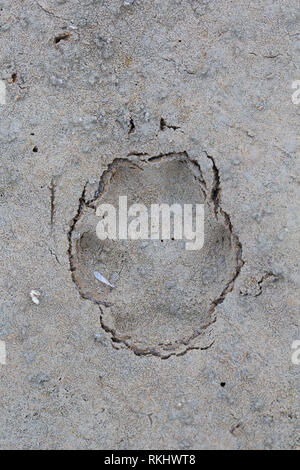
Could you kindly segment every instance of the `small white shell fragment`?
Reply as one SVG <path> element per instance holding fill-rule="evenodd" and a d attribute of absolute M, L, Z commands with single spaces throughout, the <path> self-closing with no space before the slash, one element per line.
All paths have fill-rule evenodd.
<path fill-rule="evenodd" d="M 31 298 L 33 302 L 37 305 L 39 305 L 40 301 L 39 300 L 40 294 L 41 293 L 35 290 L 31 290 L 30 295 Z"/>
<path fill-rule="evenodd" d="M 94 274 L 95 278 L 101 282 L 113 288 L 116 287 L 110 283 L 106 278 L 99 273 L 100 272 L 95 271 Z"/>

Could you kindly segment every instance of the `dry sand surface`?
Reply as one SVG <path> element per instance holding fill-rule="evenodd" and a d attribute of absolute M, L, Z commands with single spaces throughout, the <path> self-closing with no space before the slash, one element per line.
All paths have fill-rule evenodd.
<path fill-rule="evenodd" d="M 0 199 L 1 258 L 0 361 L 0 449 L 300 449 L 299 221 L 300 153 L 300 3 L 293 0 L 71 0 L 0 0 L 0 134 L 1 154 Z M 128 203 L 198 203 L 204 205 L 205 223 L 204 244 L 201 250 L 186 250 L 182 240 L 99 240 L 96 234 L 96 210 L 101 203 L 117 204 L 120 195 L 128 195 Z M 95 278 L 97 272 L 114 287 Z"/>

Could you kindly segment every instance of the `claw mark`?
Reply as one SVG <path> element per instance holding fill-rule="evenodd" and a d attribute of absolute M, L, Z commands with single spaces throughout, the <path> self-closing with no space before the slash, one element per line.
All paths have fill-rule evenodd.
<path fill-rule="evenodd" d="M 132 117 L 130 115 L 129 123 L 129 127 L 128 134 L 129 134 L 133 133 L 135 129 L 135 125 Z"/>
<path fill-rule="evenodd" d="M 55 188 L 56 190 L 54 178 L 52 178 L 50 184 L 50 217 L 51 231 L 52 233 L 53 223 L 54 225 L 55 207 Z"/>
<path fill-rule="evenodd" d="M 48 246 L 49 251 L 52 256 L 54 256 L 55 259 L 58 264 L 61 265 L 61 264 L 55 252 L 49 247 Z"/>
<path fill-rule="evenodd" d="M 166 128 L 176 130 L 181 128 L 178 126 L 172 125 L 168 125 L 163 117 L 161 117 L 160 122 L 160 130 L 163 131 L 166 129 Z"/>

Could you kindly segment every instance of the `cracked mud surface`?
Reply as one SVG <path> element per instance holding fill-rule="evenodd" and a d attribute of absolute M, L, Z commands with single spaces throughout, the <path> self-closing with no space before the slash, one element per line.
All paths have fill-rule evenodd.
<path fill-rule="evenodd" d="M 5 104 L 0 96 L 0 142 L 1 148 L 0 203 L 1 274 L 0 279 L 0 341 L 6 342 L 6 366 L 0 362 L 0 448 L 19 449 L 208 449 L 300 449 L 300 366 L 291 360 L 299 357 L 291 345 L 300 340 L 299 211 L 300 185 L 299 104 L 292 100 L 294 82 L 300 80 L 299 3 L 291 0 L 218 1 L 190 0 L 25 0 L 0 0 L 0 93 L 5 87 Z M 202 251 L 192 255 L 176 241 L 131 244 L 103 243 L 103 252 L 95 241 L 95 206 L 116 197 L 121 188 L 143 201 L 156 186 L 158 199 L 173 195 L 169 184 L 171 164 L 175 164 L 176 196 L 205 200 L 207 237 Z M 111 292 L 91 276 L 95 269 L 117 285 Z M 102 195 L 101 178 L 110 174 L 116 172 Z"/>
<path fill-rule="evenodd" d="M 101 324 L 104 330 L 110 333 L 113 343 L 125 345 L 139 355 L 152 354 L 166 359 L 174 354 L 181 355 L 192 349 L 200 349 L 206 329 L 215 322 L 214 307 L 224 300 L 227 291 L 231 289 L 241 267 L 241 246 L 231 227 L 229 216 L 220 208 L 218 180 L 214 180 L 212 188 L 208 188 L 201 171 L 201 166 L 190 159 L 186 153 L 148 158 L 131 162 L 127 160 L 113 162 L 101 178 L 98 189 L 92 200 L 81 200 L 69 234 L 70 249 L 70 262 L 72 277 L 82 297 L 101 305 Z M 171 228 L 171 239 L 163 239 L 161 233 L 157 235 L 157 240 L 99 240 L 96 235 L 96 209 L 101 204 L 111 204 L 117 209 L 121 195 L 127 195 L 128 208 L 133 203 L 143 204 L 147 207 L 156 204 L 203 204 L 205 216 L 204 247 L 200 250 L 186 250 L 186 240 L 174 240 L 174 221 Z M 115 285 L 114 289 L 99 283 L 94 276 L 94 271 L 99 271 Z M 218 169 L 214 166 L 214 179 Z"/>

